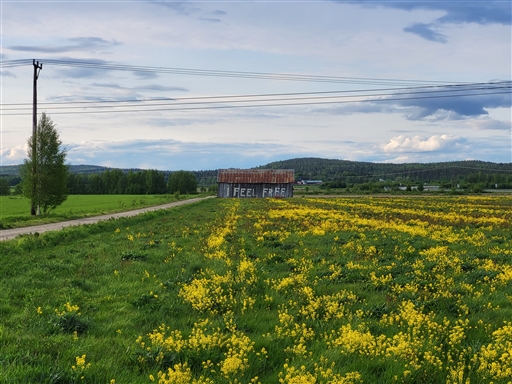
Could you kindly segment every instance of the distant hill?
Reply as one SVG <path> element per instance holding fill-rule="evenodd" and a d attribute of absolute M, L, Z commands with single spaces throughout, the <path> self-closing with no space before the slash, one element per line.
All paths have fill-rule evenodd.
<path fill-rule="evenodd" d="M 478 161 L 463 161 L 428 163 L 411 163 L 397 164 L 362 162 L 342 160 L 317 158 L 297 158 L 270 163 L 257 168 L 274 169 L 295 169 L 295 179 L 333 181 L 347 181 L 357 183 L 384 180 L 391 181 L 407 179 L 426 182 L 435 181 L 459 181 L 473 174 L 505 174 L 512 175 L 512 163 L 498 163 Z"/>
<path fill-rule="evenodd" d="M 0 177 L 3 176 L 15 177 L 19 176 L 19 169 L 20 165 L 10 165 L 6 166 L 0 166 Z"/>
<path fill-rule="evenodd" d="M 73 174 L 96 174 L 104 172 L 108 170 L 118 169 L 116 168 L 92 165 L 69 165 L 69 171 Z M 211 185 L 216 183 L 217 177 L 217 170 L 204 170 L 200 171 L 192 171 L 196 176 L 199 185 Z M 19 170 L 21 165 L 9 165 L 7 166 L 0 166 L 0 177 L 6 177 L 12 181 L 11 184 L 16 185 L 19 181 L 20 174 Z M 119 169 L 125 173 L 130 171 L 137 172 L 143 170 L 138 168 Z M 162 171 L 167 179 L 171 171 Z"/>
<path fill-rule="evenodd" d="M 105 166 L 85 165 L 69 165 L 69 169 L 71 173 L 78 174 L 87 174 L 100 173 L 113 168 L 103 167 Z"/>
<path fill-rule="evenodd" d="M 103 167 L 105 166 L 87 165 L 69 165 L 69 169 L 71 173 L 78 174 L 88 174 L 99 173 L 115 168 Z M 15 176 L 15 177 L 19 176 L 19 169 L 21 165 L 10 165 L 6 166 L 0 166 L 0 176 Z M 128 172 L 131 169 L 123 169 L 121 170 Z M 135 171 L 139 171 L 142 169 L 132 169 L 131 170 Z"/>

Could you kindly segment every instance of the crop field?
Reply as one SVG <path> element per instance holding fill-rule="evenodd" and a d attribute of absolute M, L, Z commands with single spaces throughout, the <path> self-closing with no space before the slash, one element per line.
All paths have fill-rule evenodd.
<path fill-rule="evenodd" d="M 0 243 L 0 383 L 160 383 L 291 383 L 444 383 L 449 384 L 512 383 L 512 199 L 508 197 L 465 197 L 391 198 L 208 199 L 192 205 L 35 236 L 26 236 Z"/>
<path fill-rule="evenodd" d="M 48 216 L 30 216 L 30 200 L 20 196 L 0 196 L 0 229 L 5 228 L 12 228 L 68 220 L 87 216 L 91 216 L 123 211 L 134 209 L 176 201 L 176 198 L 172 195 L 70 195 L 65 202 L 54 210 Z"/>

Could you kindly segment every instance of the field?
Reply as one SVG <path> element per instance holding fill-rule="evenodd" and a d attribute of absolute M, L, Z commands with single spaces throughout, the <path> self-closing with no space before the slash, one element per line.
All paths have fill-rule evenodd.
<path fill-rule="evenodd" d="M 512 199 L 508 197 L 467 197 L 391 198 L 208 199 L 192 205 L 35 236 L 26 236 L 0 243 L 0 366 L 0 383 L 294 383 L 511 383 L 512 371 Z"/>
<path fill-rule="evenodd" d="M 30 215 L 30 200 L 20 196 L 0 196 L 0 229 L 21 227 L 26 226 L 74 219 L 84 217 L 124 211 L 176 201 L 176 198 L 172 195 L 70 195 L 64 203 L 46 216 L 37 216 L 35 217 Z M 186 198 L 185 195 L 180 198 Z"/>

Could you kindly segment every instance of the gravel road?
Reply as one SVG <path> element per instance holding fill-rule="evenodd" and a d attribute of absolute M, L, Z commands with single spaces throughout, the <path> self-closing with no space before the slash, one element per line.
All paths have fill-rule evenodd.
<path fill-rule="evenodd" d="M 34 233 L 41 233 L 49 231 L 53 231 L 62 229 L 66 227 L 87 224 L 92 224 L 113 218 L 119 218 L 135 216 L 139 214 L 151 211 L 170 208 L 200 201 L 205 199 L 215 197 L 213 196 L 207 196 L 209 197 L 196 198 L 174 202 L 162 205 L 138 209 L 124 212 L 108 214 L 94 217 L 89 217 L 67 221 L 20 228 L 0 230 L 0 241 L 3 241 L 12 239 L 19 235 Z"/>

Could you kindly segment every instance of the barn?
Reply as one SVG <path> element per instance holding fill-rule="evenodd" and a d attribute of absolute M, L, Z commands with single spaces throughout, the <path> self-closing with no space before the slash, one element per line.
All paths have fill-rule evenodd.
<path fill-rule="evenodd" d="M 268 198 L 275 197 L 280 198 L 293 197 L 293 186 L 295 179 L 294 170 L 252 169 L 224 169 L 218 171 L 218 197 L 229 198 Z"/>

